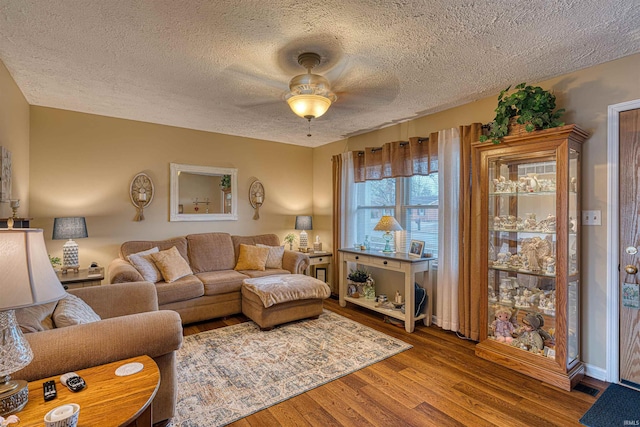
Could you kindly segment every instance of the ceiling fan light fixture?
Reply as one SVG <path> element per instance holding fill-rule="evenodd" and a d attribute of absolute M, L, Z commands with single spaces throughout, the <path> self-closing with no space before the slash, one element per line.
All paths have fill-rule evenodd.
<path fill-rule="evenodd" d="M 331 86 L 327 79 L 322 76 L 311 73 L 311 69 L 320 63 L 320 56 L 314 53 L 303 53 L 298 58 L 299 64 L 307 68 L 307 73 L 296 76 L 291 79 L 289 86 L 290 91 L 285 95 L 285 99 L 292 110 L 298 116 L 309 120 L 322 116 L 337 99 L 337 97 L 331 90 Z"/>
<path fill-rule="evenodd" d="M 323 115 L 328 110 L 332 103 L 330 99 L 320 95 L 306 94 L 295 95 L 288 98 L 287 102 L 293 112 L 300 117 L 308 119 L 317 118 Z"/>

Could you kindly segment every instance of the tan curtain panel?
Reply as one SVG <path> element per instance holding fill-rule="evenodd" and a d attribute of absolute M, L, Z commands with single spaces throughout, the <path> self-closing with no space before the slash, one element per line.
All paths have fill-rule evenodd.
<path fill-rule="evenodd" d="M 438 171 L 437 146 L 437 140 L 433 141 L 429 138 L 414 137 L 407 141 L 396 141 L 385 144 L 381 147 L 368 147 L 363 151 L 358 152 L 354 158 L 355 176 L 356 182 L 363 182 L 367 180 L 376 180 L 399 177 L 409 177 L 415 175 L 426 175 Z"/>
<path fill-rule="evenodd" d="M 482 123 L 472 123 L 474 124 L 459 127 L 461 147 L 461 179 L 459 228 L 460 232 L 460 255 L 459 276 L 461 282 L 459 288 L 459 318 L 460 332 L 467 337 L 477 341 L 479 337 L 480 320 L 479 311 L 480 294 L 479 281 L 471 281 L 472 268 L 471 263 L 471 241 L 474 237 L 472 228 L 471 207 L 471 190 L 476 191 L 471 188 L 472 176 L 471 159 L 471 143 L 478 140 L 482 132 Z"/>
<path fill-rule="evenodd" d="M 331 279 L 332 287 L 332 292 L 338 293 L 339 274 L 338 261 L 338 249 L 340 244 L 342 232 L 341 213 L 343 208 L 341 200 L 342 188 L 342 156 L 340 154 L 332 156 L 332 194 L 333 198 L 332 229 L 333 255 L 334 268 L 332 268 L 332 275 Z"/>

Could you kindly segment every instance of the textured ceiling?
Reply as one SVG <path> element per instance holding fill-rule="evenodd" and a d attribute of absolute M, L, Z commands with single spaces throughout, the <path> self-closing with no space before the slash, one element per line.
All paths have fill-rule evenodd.
<path fill-rule="evenodd" d="M 636 0 L 498 0 L 476 1 L 438 0 L 310 0 L 302 1 L 266 0 L 0 0 L 0 57 L 30 104 L 314 147 L 495 94 L 508 85 L 525 81 L 532 83 L 639 52 L 640 48 L 640 2 Z M 297 55 L 305 50 L 320 53 L 323 62 L 313 71 L 329 78 L 339 98 L 325 115 L 311 123 L 312 137 L 307 137 L 307 122 L 293 114 L 283 100 L 290 78 L 305 71 L 296 62 Z"/>

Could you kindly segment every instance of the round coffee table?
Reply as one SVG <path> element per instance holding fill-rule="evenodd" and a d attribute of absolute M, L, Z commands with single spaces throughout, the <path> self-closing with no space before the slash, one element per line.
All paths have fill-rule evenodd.
<path fill-rule="evenodd" d="M 86 382 L 86 388 L 76 393 L 71 392 L 68 388 L 60 383 L 60 376 L 57 376 L 29 382 L 29 401 L 23 410 L 15 414 L 20 420 L 19 427 L 34 426 L 42 427 L 45 414 L 52 409 L 65 404 L 76 403 L 80 405 L 78 427 L 103 425 L 107 426 L 127 426 L 131 424 L 138 426 L 152 426 L 152 403 L 160 383 L 160 375 L 156 363 L 149 356 L 140 356 L 129 359 L 76 371 Z M 115 372 L 119 366 L 139 361 L 143 366 L 142 371 L 126 376 L 117 376 Z M 49 380 L 56 380 L 57 398 L 45 403 L 43 397 L 43 383 Z"/>

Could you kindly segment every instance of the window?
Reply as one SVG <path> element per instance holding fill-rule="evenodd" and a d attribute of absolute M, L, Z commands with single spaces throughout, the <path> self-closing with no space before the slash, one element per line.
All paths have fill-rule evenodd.
<path fill-rule="evenodd" d="M 357 209 L 356 214 L 356 243 L 362 243 L 367 237 L 372 250 L 383 250 L 385 242 L 380 231 L 372 231 L 383 215 L 393 215 L 401 225 L 404 231 L 395 233 L 395 237 L 399 239 L 398 248 L 407 253 L 411 239 L 425 242 L 424 251 L 432 253 L 437 257 L 438 241 L 438 174 L 432 174 L 427 176 L 416 175 L 408 178 L 392 178 L 375 181 L 368 181 L 356 184 Z"/>

